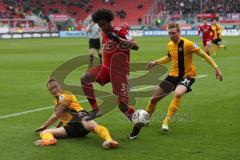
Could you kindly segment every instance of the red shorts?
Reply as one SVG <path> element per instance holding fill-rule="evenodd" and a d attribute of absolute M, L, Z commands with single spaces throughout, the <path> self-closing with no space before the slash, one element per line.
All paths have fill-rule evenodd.
<path fill-rule="evenodd" d="M 99 84 L 104 85 L 110 82 L 111 82 L 110 75 L 110 70 L 102 65 L 98 66 L 89 68 L 87 72 L 91 74 L 94 79 L 94 82 L 98 82 Z"/>
<path fill-rule="evenodd" d="M 203 44 L 205 48 L 207 45 L 208 44 L 210 44 L 212 40 L 210 39 L 203 39 Z"/>
<path fill-rule="evenodd" d="M 129 100 L 128 96 L 129 92 L 129 85 L 128 80 L 129 74 L 125 72 L 125 73 L 121 71 L 120 73 L 118 68 L 117 72 L 115 68 L 114 70 L 114 65 L 112 65 L 111 70 L 108 67 L 101 65 L 100 66 L 94 67 L 89 68 L 88 71 L 94 79 L 94 80 L 92 81 L 97 82 L 102 85 L 104 85 L 110 82 L 112 83 L 113 93 L 117 95 L 118 97 L 119 102 L 124 102 L 122 103 L 128 104 L 128 100 Z"/>

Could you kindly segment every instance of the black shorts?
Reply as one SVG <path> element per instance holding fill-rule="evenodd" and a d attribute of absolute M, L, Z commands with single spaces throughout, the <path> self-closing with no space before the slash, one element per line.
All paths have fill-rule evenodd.
<path fill-rule="evenodd" d="M 189 92 L 193 90 L 190 88 L 191 86 L 195 81 L 195 79 L 193 78 L 188 77 L 184 78 L 175 77 L 171 76 L 167 76 L 164 80 L 165 81 L 161 82 L 159 86 L 167 93 L 168 93 L 175 90 L 178 85 L 183 85 L 187 87 L 187 92 Z"/>
<path fill-rule="evenodd" d="M 100 43 L 100 39 L 89 39 L 89 49 L 93 49 L 91 48 L 99 50 L 101 47 Z"/>
<path fill-rule="evenodd" d="M 221 39 L 219 38 L 217 39 L 215 39 L 211 42 L 216 45 L 220 45 L 221 43 Z"/>
<path fill-rule="evenodd" d="M 69 137 L 82 137 L 88 134 L 90 132 L 86 130 L 83 125 L 82 126 L 81 120 L 83 117 L 88 115 L 89 113 L 87 111 L 83 110 L 75 114 L 72 119 L 68 122 L 66 126 L 64 126 L 64 128 L 66 132 Z"/>

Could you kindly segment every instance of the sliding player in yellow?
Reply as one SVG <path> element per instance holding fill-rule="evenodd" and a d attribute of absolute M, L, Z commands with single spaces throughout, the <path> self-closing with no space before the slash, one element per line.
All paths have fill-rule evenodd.
<path fill-rule="evenodd" d="M 206 60 L 215 70 L 217 79 L 222 80 L 222 74 L 220 70 L 213 60 L 201 49 L 193 42 L 187 39 L 180 36 L 180 30 L 178 24 L 174 23 L 170 23 L 168 27 L 169 36 L 171 41 L 168 44 L 168 51 L 167 55 L 160 59 L 150 62 L 147 66 L 148 71 L 154 66 L 160 64 L 166 64 L 171 62 L 171 70 L 169 74 L 165 80 L 160 83 L 159 87 L 155 90 L 147 107 L 146 110 L 149 114 L 151 116 L 158 102 L 172 91 L 174 91 L 174 96 L 168 108 L 167 115 L 162 124 L 162 131 L 169 131 L 169 124 L 171 119 L 177 111 L 180 105 L 181 97 L 186 93 L 191 91 L 190 86 L 194 83 L 196 75 L 195 66 L 193 63 L 193 55 L 196 54 L 200 56 Z"/>
<path fill-rule="evenodd" d="M 36 145 L 43 146 L 47 146 L 52 145 L 58 143 L 56 138 L 77 137 L 83 137 L 90 132 L 94 133 L 104 140 L 103 144 L 103 148 L 108 149 L 117 148 L 119 144 L 112 139 L 107 128 L 103 126 L 99 125 L 93 120 L 89 121 L 85 121 L 89 113 L 83 109 L 79 103 L 76 98 L 72 93 L 67 91 L 63 91 L 58 83 L 55 79 L 50 79 L 47 84 L 49 92 L 55 97 L 54 103 L 55 107 L 53 115 L 40 127 L 35 131 L 37 132 L 41 131 L 40 134 L 40 140 L 36 141 Z M 47 129 L 50 125 L 58 120 L 60 120 L 56 128 Z"/>
<path fill-rule="evenodd" d="M 212 25 L 212 29 L 214 34 L 213 36 L 213 40 L 212 43 L 211 48 L 213 55 L 217 56 L 216 55 L 216 53 L 219 48 L 223 48 L 226 49 L 226 46 L 222 44 L 221 43 L 221 34 L 223 31 L 222 26 L 221 28 L 220 24 L 217 23 L 217 19 L 213 19 Z"/>

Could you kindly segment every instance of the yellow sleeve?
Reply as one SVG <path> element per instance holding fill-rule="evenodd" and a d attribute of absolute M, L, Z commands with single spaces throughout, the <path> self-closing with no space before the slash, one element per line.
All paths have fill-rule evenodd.
<path fill-rule="evenodd" d="M 157 60 L 155 60 L 155 63 L 158 64 L 166 64 L 170 62 L 171 60 L 171 55 L 169 54 L 170 52 L 170 48 L 171 42 L 169 42 L 167 46 L 168 54 L 165 56 Z"/>
<path fill-rule="evenodd" d="M 70 104 L 73 100 L 73 96 L 71 94 L 61 93 L 59 96 L 59 103 L 64 105 L 65 106 L 69 107 Z"/>
<path fill-rule="evenodd" d="M 187 49 L 189 52 L 190 53 L 196 53 L 200 52 L 201 48 L 195 43 L 191 41 L 188 41 Z"/>
<path fill-rule="evenodd" d="M 200 51 L 201 52 L 196 52 L 196 54 L 200 56 L 206 60 L 214 69 L 217 69 L 219 67 L 217 65 L 212 58 L 205 53 L 201 48 Z"/>
<path fill-rule="evenodd" d="M 156 64 L 166 64 L 170 62 L 171 61 L 171 57 L 167 56 L 162 57 L 161 59 L 155 60 Z"/>

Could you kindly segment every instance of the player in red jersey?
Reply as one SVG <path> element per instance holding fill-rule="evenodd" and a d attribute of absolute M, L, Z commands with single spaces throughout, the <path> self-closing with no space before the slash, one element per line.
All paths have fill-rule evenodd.
<path fill-rule="evenodd" d="M 200 25 L 198 28 L 198 35 L 200 38 L 200 33 L 202 33 L 202 38 L 203 44 L 205 48 L 205 52 L 209 55 L 210 55 L 209 49 L 210 51 L 210 45 L 213 39 L 214 31 L 212 29 L 211 25 L 207 24 L 207 20 L 205 18 L 204 23 L 205 24 Z"/>
<path fill-rule="evenodd" d="M 120 110 L 131 120 L 132 115 L 134 112 L 134 108 L 128 105 L 129 96 L 128 98 L 129 90 L 129 85 L 128 80 L 130 69 L 129 70 L 130 56 L 130 49 L 137 50 L 139 49 L 139 46 L 134 42 L 133 38 L 129 35 L 127 30 L 120 26 L 112 26 L 111 23 L 114 18 L 114 16 L 111 10 L 103 9 L 98 9 L 92 16 L 92 20 L 99 25 L 103 32 L 102 38 L 103 52 L 103 64 L 99 66 L 89 68 L 85 75 L 81 78 L 81 82 L 83 90 L 88 100 L 92 107 L 92 110 L 89 115 L 87 120 L 90 120 L 100 116 L 103 114 L 96 101 L 93 87 L 92 82 L 96 82 L 102 85 L 104 85 L 111 82 L 113 89 L 114 94 L 118 95 L 118 105 Z M 132 133 L 129 135 L 129 139 L 134 139 L 138 134 L 142 126 L 134 126 Z"/>

